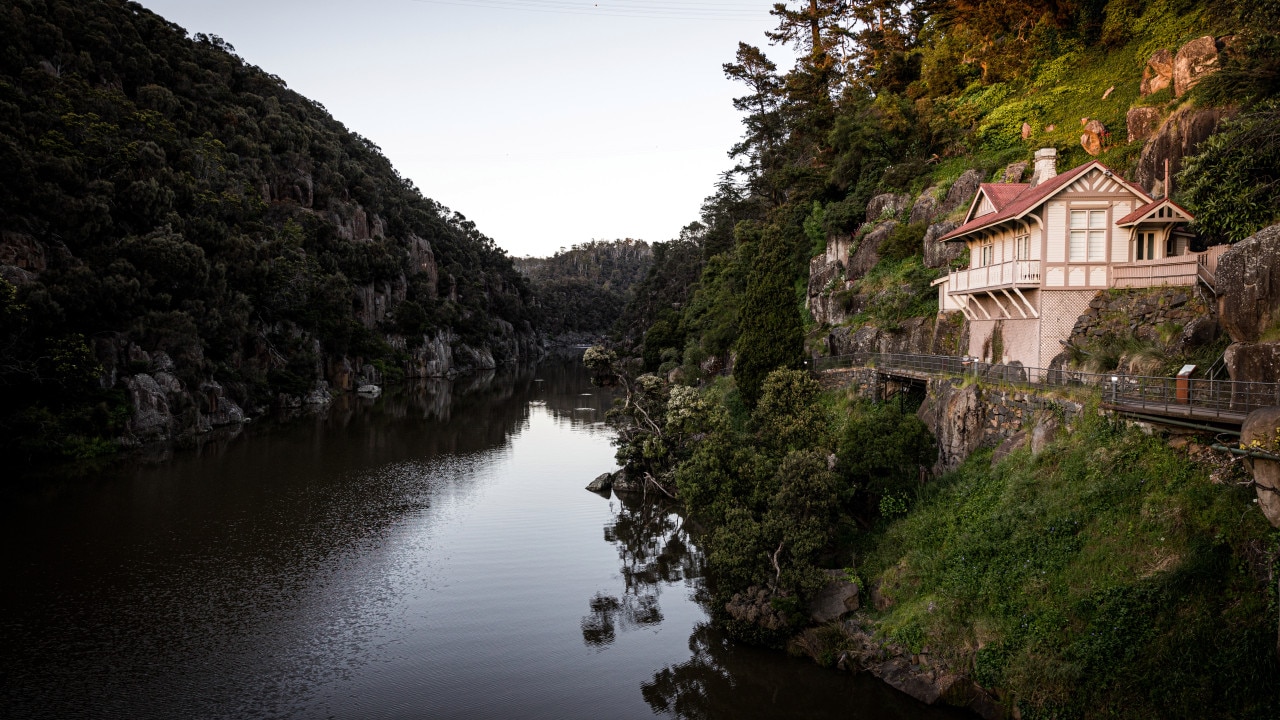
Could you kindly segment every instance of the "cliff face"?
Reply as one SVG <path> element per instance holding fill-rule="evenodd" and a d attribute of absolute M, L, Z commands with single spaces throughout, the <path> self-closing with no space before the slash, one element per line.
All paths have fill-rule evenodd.
<path fill-rule="evenodd" d="M 0 367 L 2 443 L 31 453 L 93 454 L 111 437 L 130 443 L 196 433 L 283 405 L 324 402 L 332 393 L 397 378 L 450 375 L 535 357 L 541 352 L 529 286 L 506 255 L 470 221 L 422 195 L 396 172 L 374 144 L 347 130 L 319 105 L 287 89 L 281 80 L 243 62 L 218 37 L 192 37 L 153 14 L 122 0 L 20 0 L 5 7 L 6 46 L 0 53 Z"/>

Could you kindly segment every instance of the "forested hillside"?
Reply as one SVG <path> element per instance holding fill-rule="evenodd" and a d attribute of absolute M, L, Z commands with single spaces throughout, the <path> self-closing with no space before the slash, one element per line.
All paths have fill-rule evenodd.
<path fill-rule="evenodd" d="M 551 338 L 579 342 L 597 338 L 611 330 L 633 295 L 633 288 L 648 272 L 653 260 L 653 254 L 648 242 L 624 239 L 612 241 L 593 241 L 575 245 L 548 258 L 516 258 L 516 266 L 530 281 L 536 295 L 537 326 Z"/>
<path fill-rule="evenodd" d="M 1280 189 L 1280 123 L 1274 98 L 1280 86 L 1276 5 L 1258 0 L 1207 2 L 1191 0 L 955 1 L 903 3 L 811 1 L 775 5 L 776 30 L 767 39 L 794 48 L 799 58 L 793 68 L 778 68 L 758 46 L 743 42 L 723 71 L 744 90 L 734 105 L 743 112 L 744 136 L 729 152 L 733 163 L 705 203 L 695 231 L 655 249 L 655 255 L 679 254 L 697 265 L 656 263 L 672 275 L 648 279 L 627 315 L 627 347 L 648 359 L 649 369 L 682 367 L 691 378 L 739 358 L 735 379 L 753 402 L 766 366 L 799 366 L 805 352 L 795 328 L 803 325 L 814 352 L 822 352 L 823 322 L 847 325 L 846 337 L 867 326 L 882 345 L 931 338 L 937 305 L 930 282 L 959 260 L 932 245 L 966 207 L 979 182 L 1005 180 L 1005 169 L 1031 160 L 1036 148 L 1054 147 L 1064 171 L 1094 156 L 1149 190 L 1163 185 L 1164 159 L 1172 162 L 1174 198 L 1195 212 L 1204 243 L 1238 240 L 1275 218 Z M 1177 95 L 1169 85 L 1153 90 L 1149 61 L 1206 35 L 1209 49 L 1194 87 Z M 854 262 L 840 262 L 842 275 L 808 289 L 808 260 L 837 242 Z M 820 300 L 820 308 L 806 308 L 806 289 Z"/>
<path fill-rule="evenodd" d="M 244 62 L 219 38 L 187 33 L 134 3 L 118 0 L 10 0 L 0 5 L 0 366 L 0 446 L 6 453 L 84 455 L 111 450 L 113 437 L 135 442 L 200 431 L 276 405 L 326 400 L 322 381 L 341 391 L 385 377 L 439 375 L 536 355 L 529 286 L 502 250 L 464 217 L 421 195 L 368 140 L 346 129 L 318 104 L 289 90 L 281 79 Z"/>

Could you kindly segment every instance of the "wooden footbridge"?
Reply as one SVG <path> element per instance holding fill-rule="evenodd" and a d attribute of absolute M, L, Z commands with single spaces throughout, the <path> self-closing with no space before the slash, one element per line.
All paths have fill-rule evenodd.
<path fill-rule="evenodd" d="M 982 381 L 1027 388 L 1089 388 L 1100 392 L 1104 409 L 1161 420 L 1208 423 L 1239 428 L 1250 412 L 1263 407 L 1280 406 L 1280 382 L 1246 382 L 1191 377 L 1189 373 L 1176 377 L 1137 376 L 1117 373 L 1101 374 L 1064 369 L 1031 368 L 1016 364 L 994 364 L 953 356 L 883 353 L 859 353 L 817 359 L 815 370 L 861 367 L 874 370 L 879 379 L 898 382 L 917 383 L 942 377 L 972 377 Z"/>

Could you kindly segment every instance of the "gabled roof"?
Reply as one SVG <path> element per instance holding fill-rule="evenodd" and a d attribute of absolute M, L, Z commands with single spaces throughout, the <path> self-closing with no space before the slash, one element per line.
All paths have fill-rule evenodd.
<path fill-rule="evenodd" d="M 1159 222 L 1170 222 L 1193 221 L 1194 217 L 1189 211 L 1167 198 L 1162 198 L 1143 205 L 1124 217 L 1116 221 L 1116 225 L 1122 227 L 1134 225 L 1145 220 Z M 1177 211 L 1165 217 L 1154 217 L 1159 210 L 1168 208 Z"/>
<path fill-rule="evenodd" d="M 1007 206 L 1023 192 L 1032 186 L 1028 183 L 988 183 L 981 186 L 981 187 L 998 211 Z"/>
<path fill-rule="evenodd" d="M 1140 189 L 1126 182 L 1115 172 L 1100 162 L 1093 160 L 1032 187 L 1024 184 L 1009 184 L 1010 187 L 1021 187 L 1025 189 L 1009 199 L 1006 205 L 995 212 L 972 219 L 942 237 L 938 241 L 953 241 L 971 233 L 1000 223 L 1007 220 L 1021 218 L 1070 185 L 1089 171 L 1096 168 L 1101 170 L 1122 186 L 1142 199 L 1150 201 L 1150 197 Z M 980 189 L 980 193 L 990 187 L 1000 187 L 994 184 L 984 184 Z M 997 204 L 993 198 L 993 205 Z"/>
<path fill-rule="evenodd" d="M 982 183 L 979 187 L 979 191 L 975 194 L 965 218 L 966 223 L 981 215 L 976 215 L 983 206 L 983 199 L 988 200 L 993 212 L 997 212 L 1006 206 L 1015 198 L 1029 187 L 1029 184 L 1019 183 Z"/>

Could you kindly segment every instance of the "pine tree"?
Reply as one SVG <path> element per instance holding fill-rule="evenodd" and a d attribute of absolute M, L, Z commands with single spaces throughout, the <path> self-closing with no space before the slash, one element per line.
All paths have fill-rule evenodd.
<path fill-rule="evenodd" d="M 802 366 L 804 356 L 802 323 L 792 283 L 793 274 L 788 244 L 774 228 L 768 226 L 760 236 L 748 278 L 740 313 L 741 330 L 733 376 L 743 398 L 749 407 L 756 406 L 765 377 L 776 368 L 798 369 Z M 751 253 L 751 248 L 744 244 L 739 251 Z"/>

